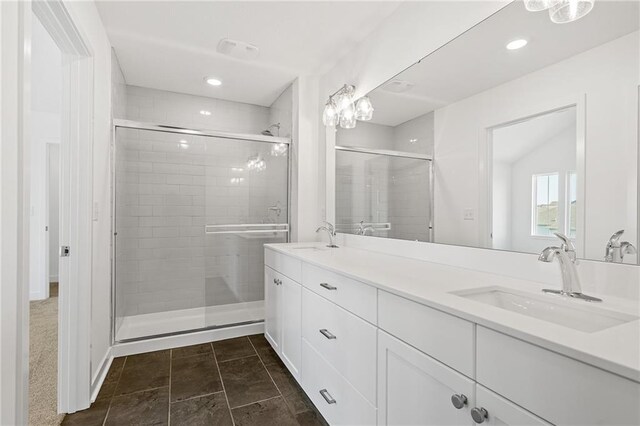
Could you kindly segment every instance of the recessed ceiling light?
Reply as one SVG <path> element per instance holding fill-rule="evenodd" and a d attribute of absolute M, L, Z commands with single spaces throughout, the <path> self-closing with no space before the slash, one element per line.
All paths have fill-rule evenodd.
<path fill-rule="evenodd" d="M 516 50 L 522 48 L 527 45 L 528 41 L 524 39 L 517 39 L 510 42 L 505 47 L 509 50 Z"/>
<path fill-rule="evenodd" d="M 219 86 L 223 83 L 221 81 L 213 77 L 205 77 L 205 79 L 204 79 L 206 83 L 212 86 Z"/>
<path fill-rule="evenodd" d="M 211 112 L 206 110 L 202 110 L 201 109 L 200 114 L 206 116 L 210 116 L 211 114 Z"/>

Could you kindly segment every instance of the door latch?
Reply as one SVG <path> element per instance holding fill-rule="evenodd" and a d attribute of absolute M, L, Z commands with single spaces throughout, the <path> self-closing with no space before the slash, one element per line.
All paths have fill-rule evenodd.
<path fill-rule="evenodd" d="M 60 247 L 60 251 L 59 253 L 60 257 L 68 257 L 70 254 L 70 247 L 68 246 L 62 246 Z"/>

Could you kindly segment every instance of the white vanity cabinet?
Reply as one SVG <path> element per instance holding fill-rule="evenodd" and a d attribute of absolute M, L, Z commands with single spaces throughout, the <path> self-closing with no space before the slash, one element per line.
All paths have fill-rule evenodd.
<path fill-rule="evenodd" d="M 475 406 L 475 382 L 383 331 L 378 331 L 378 425 L 473 425 L 469 409 Z"/>
<path fill-rule="evenodd" d="M 547 422 L 499 395 L 480 385 L 476 385 L 476 401 L 475 405 L 472 409 L 476 410 L 475 416 L 480 415 L 480 419 L 484 418 L 482 425 L 493 426 L 509 425 L 518 426 L 552 426 Z"/>
<path fill-rule="evenodd" d="M 299 378 L 301 361 L 301 332 L 302 286 L 291 277 L 300 277 L 300 262 L 267 250 L 265 254 L 265 310 L 265 336 L 295 378 Z M 281 272 L 272 268 L 279 267 Z M 289 275 L 282 273 L 286 271 Z"/>
<path fill-rule="evenodd" d="M 619 376 L 550 350 L 485 327 L 474 322 L 357 280 L 353 275 L 347 276 L 267 248 L 265 252 L 265 283 L 266 315 L 265 336 L 323 416 L 331 425 L 422 425 L 426 426 L 487 424 L 492 425 L 640 425 L 640 383 Z"/>

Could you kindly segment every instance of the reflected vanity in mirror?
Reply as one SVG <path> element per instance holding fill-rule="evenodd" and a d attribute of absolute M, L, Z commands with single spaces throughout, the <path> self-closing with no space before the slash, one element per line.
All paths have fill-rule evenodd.
<path fill-rule="evenodd" d="M 337 130 L 335 142 L 335 218 L 338 232 L 533 253 L 557 242 L 554 232 L 570 236 L 579 258 L 637 264 L 638 228 L 638 112 L 640 89 L 640 12 L 638 2 L 614 1 L 598 2 L 590 14 L 574 22 L 560 25 L 551 22 L 547 14 L 527 12 L 522 2 L 517 0 L 369 93 L 374 110 L 372 121 L 358 122 L 354 128 Z"/>

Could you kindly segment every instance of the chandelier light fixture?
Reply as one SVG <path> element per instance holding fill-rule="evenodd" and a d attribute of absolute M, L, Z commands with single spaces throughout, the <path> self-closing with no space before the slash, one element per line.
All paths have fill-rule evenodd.
<path fill-rule="evenodd" d="M 355 128 L 357 120 L 364 121 L 368 121 L 372 119 L 374 109 L 369 98 L 365 96 L 354 101 L 355 86 L 351 85 L 345 85 L 329 97 L 323 112 L 323 122 L 326 127 L 333 127 L 338 125 L 342 128 L 347 129 Z"/>
<path fill-rule="evenodd" d="M 525 8 L 530 11 L 534 12 L 548 10 L 549 12 L 549 16 L 552 22 L 560 24 L 573 22 L 587 15 L 593 8 L 595 0 L 524 0 Z"/>

